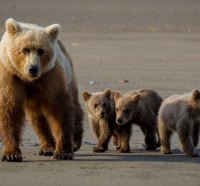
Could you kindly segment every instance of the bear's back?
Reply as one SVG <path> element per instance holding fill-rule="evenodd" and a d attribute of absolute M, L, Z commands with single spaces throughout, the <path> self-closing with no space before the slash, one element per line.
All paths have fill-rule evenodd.
<path fill-rule="evenodd" d="M 149 89 L 135 89 L 137 90 L 133 90 L 127 93 L 126 95 L 134 95 L 138 94 L 140 95 L 140 99 L 144 104 L 144 105 L 150 109 L 151 109 L 157 116 L 159 108 L 162 102 L 162 99 L 157 92 L 154 91 Z"/>

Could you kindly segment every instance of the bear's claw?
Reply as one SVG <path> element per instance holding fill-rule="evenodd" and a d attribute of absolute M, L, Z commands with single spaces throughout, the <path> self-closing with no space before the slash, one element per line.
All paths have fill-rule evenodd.
<path fill-rule="evenodd" d="M 37 155 L 42 156 L 53 156 L 54 152 L 50 150 L 45 151 L 43 150 L 39 150 L 39 153 L 38 151 Z"/>
<path fill-rule="evenodd" d="M 119 149 L 119 153 L 130 153 L 130 149 L 121 149 L 123 148 Z"/>
<path fill-rule="evenodd" d="M 8 162 L 21 162 L 22 161 L 22 157 L 21 154 L 16 154 L 14 155 L 4 155 L 1 157 L 1 161 Z"/>
<path fill-rule="evenodd" d="M 94 147 L 93 150 L 93 152 L 105 152 L 106 150 L 107 149 Z"/>
<path fill-rule="evenodd" d="M 53 158 L 53 159 L 58 160 L 73 160 L 73 158 L 74 154 L 72 153 L 54 153 Z"/>

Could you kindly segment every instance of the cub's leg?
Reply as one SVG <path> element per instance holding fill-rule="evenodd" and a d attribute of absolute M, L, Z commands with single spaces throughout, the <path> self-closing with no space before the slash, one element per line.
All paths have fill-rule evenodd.
<path fill-rule="evenodd" d="M 200 125 L 200 121 L 196 121 L 195 123 L 194 121 L 193 128 L 193 142 L 195 148 L 198 144 L 199 142 L 199 135 Z"/>
<path fill-rule="evenodd" d="M 145 126 L 147 127 L 142 127 L 144 131 L 145 137 L 146 150 L 155 150 L 157 148 L 156 145 L 156 131 L 154 126 Z"/>
<path fill-rule="evenodd" d="M 172 153 L 170 147 L 170 139 L 172 132 L 169 130 L 167 128 L 161 119 L 160 121 L 159 119 L 158 130 L 159 128 L 160 142 L 160 146 L 161 144 L 160 150 L 161 154 L 170 154 Z"/>
<path fill-rule="evenodd" d="M 3 153 L 1 157 L 1 161 L 16 161 L 14 162 L 22 161 L 22 157 L 20 147 L 19 149 L 20 140 L 22 129 L 24 117 L 23 102 L 24 97 L 25 99 L 25 92 L 23 87 L 17 80 L 13 79 L 6 78 L 2 83 L 2 78 L 0 81 L 0 95 L 1 93 L 0 100 L 0 126 L 1 136 L 4 146 Z"/>
<path fill-rule="evenodd" d="M 157 140 L 156 147 L 160 147 L 160 137 L 158 127 L 157 125 L 156 128 Z"/>
<path fill-rule="evenodd" d="M 177 131 L 179 138 L 181 142 L 181 146 L 182 146 L 184 152 L 187 156 L 198 157 L 198 154 L 195 152 L 192 138 L 190 129 L 188 128 L 190 127 L 181 127 L 177 129 Z M 183 123 L 180 125 L 178 126 L 182 126 L 184 125 Z M 187 126 L 186 123 L 185 126 Z"/>
<path fill-rule="evenodd" d="M 55 144 L 54 139 L 52 135 L 50 130 L 49 125 L 46 120 L 42 114 L 38 114 L 31 110 L 27 110 L 27 113 L 30 121 L 33 127 L 33 128 L 37 134 L 39 138 L 40 142 L 40 149 L 38 153 L 38 155 L 51 156 L 53 155 L 55 147 Z"/>
<path fill-rule="evenodd" d="M 118 141 L 118 137 L 115 133 L 112 135 L 112 139 L 113 145 L 118 146 L 119 145 Z"/>
<path fill-rule="evenodd" d="M 108 144 L 110 139 L 112 135 L 112 133 L 110 129 L 109 124 L 108 122 L 104 120 L 100 120 L 99 123 L 99 135 L 100 133 L 96 147 L 92 150 L 95 152 L 104 152 L 108 150 Z"/>
<path fill-rule="evenodd" d="M 131 125 L 126 125 L 124 126 L 123 126 L 119 129 L 118 133 L 119 131 L 119 135 L 120 145 L 118 149 L 120 153 L 129 153 L 130 151 L 130 147 L 129 143 L 131 134 Z"/>

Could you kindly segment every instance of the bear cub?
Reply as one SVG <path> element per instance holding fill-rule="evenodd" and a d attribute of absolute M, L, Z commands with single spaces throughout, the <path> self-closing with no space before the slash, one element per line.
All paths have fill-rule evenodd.
<path fill-rule="evenodd" d="M 95 148 L 92 150 L 95 152 L 104 152 L 108 150 L 108 144 L 113 133 L 113 132 L 115 125 L 115 114 L 114 99 L 113 100 L 114 94 L 115 93 L 110 90 L 105 90 L 105 91 L 93 93 L 93 94 L 86 92 L 83 93 L 83 98 L 88 111 L 88 117 L 91 129 L 92 129 L 98 141 Z"/>
<path fill-rule="evenodd" d="M 130 147 L 129 142 L 131 134 L 131 127 L 133 123 L 139 125 L 141 129 L 145 136 L 146 150 L 155 150 L 159 144 L 157 124 L 157 116 L 159 108 L 162 102 L 162 99 L 157 92 L 149 89 L 140 89 L 134 90 L 129 92 L 122 96 L 119 92 L 116 92 L 114 97 L 115 103 L 116 119 L 116 123 L 118 124 L 117 128 L 118 138 L 118 148 L 119 152 L 130 152 Z"/>
<path fill-rule="evenodd" d="M 200 105 L 200 93 L 198 90 L 194 90 L 190 93 L 181 95 L 173 95 L 164 100 L 160 108 L 158 118 L 158 126 L 160 137 L 161 148 L 160 150 L 161 154 L 171 154 L 170 142 L 170 138 L 172 134 L 173 131 L 176 131 L 180 140 L 182 148 L 184 152 L 187 156 L 198 157 L 198 155 L 195 151 L 195 148 L 198 144 L 199 139 Z"/>

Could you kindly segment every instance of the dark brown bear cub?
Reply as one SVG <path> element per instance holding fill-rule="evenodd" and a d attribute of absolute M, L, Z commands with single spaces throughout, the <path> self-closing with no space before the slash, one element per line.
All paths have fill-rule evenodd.
<path fill-rule="evenodd" d="M 141 129 L 145 136 L 146 151 L 147 150 L 155 150 L 158 145 L 159 147 L 159 138 L 157 142 L 156 134 L 158 134 L 157 125 L 157 116 L 159 108 L 162 102 L 162 98 L 155 91 L 147 89 L 140 89 L 138 90 L 134 90 L 130 92 L 129 92 L 123 96 L 119 93 L 115 93 L 114 99 L 115 101 L 116 118 L 116 122 L 118 125 L 117 132 L 118 130 L 118 146 L 119 152 L 130 152 L 130 147 L 129 142 L 131 134 L 131 127 L 133 123 L 139 125 Z"/>

